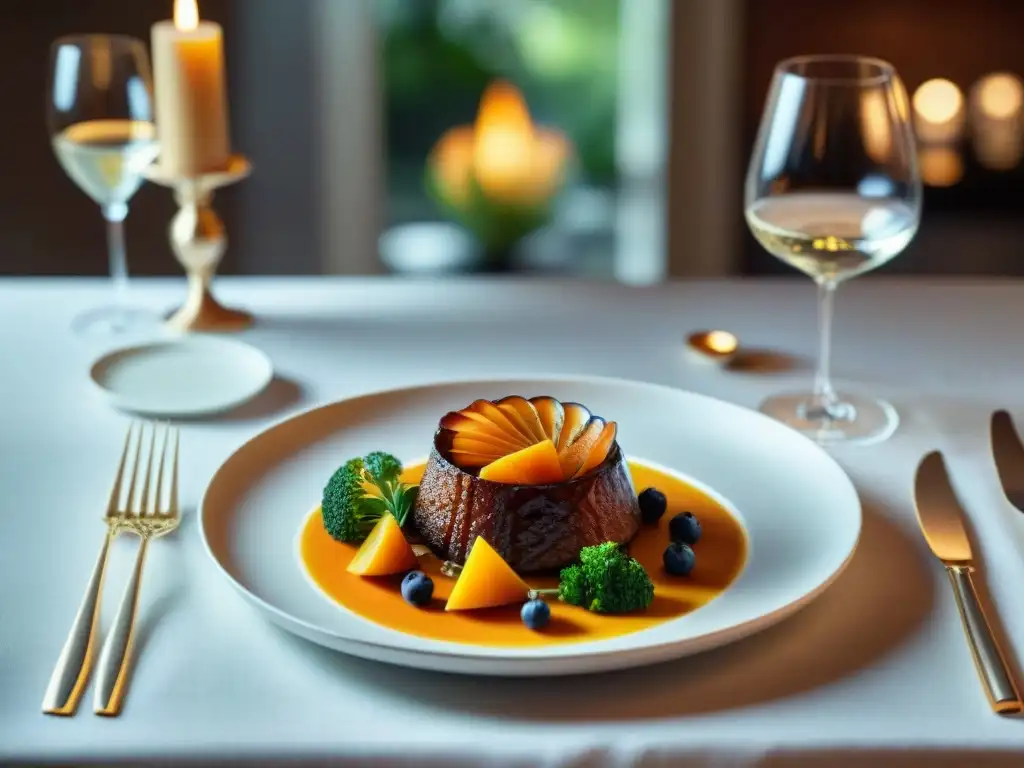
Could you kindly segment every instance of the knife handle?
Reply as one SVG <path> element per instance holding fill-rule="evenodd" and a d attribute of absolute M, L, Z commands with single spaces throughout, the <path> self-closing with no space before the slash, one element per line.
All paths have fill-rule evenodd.
<path fill-rule="evenodd" d="M 953 590 L 963 626 L 978 674 L 994 711 L 1001 714 L 1024 712 L 1024 706 L 1003 654 L 996 641 L 981 605 L 970 573 L 972 569 L 966 566 L 951 565 L 946 567 Z"/>

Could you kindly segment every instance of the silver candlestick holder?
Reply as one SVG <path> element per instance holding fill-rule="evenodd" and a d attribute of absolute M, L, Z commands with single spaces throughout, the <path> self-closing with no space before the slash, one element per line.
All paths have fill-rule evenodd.
<path fill-rule="evenodd" d="M 241 181 L 251 173 L 252 165 L 244 156 L 234 154 L 225 170 L 193 176 L 184 176 L 170 173 L 157 162 L 145 170 L 147 180 L 174 190 L 179 209 L 170 225 L 170 244 L 187 277 L 188 291 L 185 303 L 166 320 L 167 326 L 178 331 L 203 331 L 223 332 L 243 330 L 253 324 L 253 316 L 245 311 L 225 307 L 217 301 L 211 290 L 211 284 L 227 246 L 227 236 L 222 222 L 211 205 L 215 190 Z"/>

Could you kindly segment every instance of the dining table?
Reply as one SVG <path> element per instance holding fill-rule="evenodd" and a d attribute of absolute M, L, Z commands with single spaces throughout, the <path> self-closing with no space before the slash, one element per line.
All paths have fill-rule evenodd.
<path fill-rule="evenodd" d="M 103 538 L 102 514 L 130 415 L 115 410 L 88 376 L 95 358 L 130 339 L 81 337 L 70 330 L 75 316 L 110 300 L 109 281 L 84 277 L 0 278 L 0 763 L 14 765 L 308 765 L 572 767 L 627 766 L 1024 766 L 1024 718 L 995 715 L 984 698 L 943 568 L 931 554 L 916 523 L 912 489 L 916 465 L 929 450 L 942 449 L 968 519 L 985 595 L 1014 666 L 1024 659 L 1024 517 L 1003 496 L 988 440 L 991 413 L 1005 408 L 1024 426 L 1024 282 L 1006 279 L 904 277 L 879 274 L 845 283 L 837 294 L 832 372 L 841 388 L 883 396 L 901 415 L 898 430 L 881 444 L 827 447 L 857 488 L 864 516 L 860 540 L 848 567 L 818 598 L 778 625 L 721 648 L 653 666 L 586 676 L 507 679 L 417 671 L 349 657 L 309 643 L 270 624 L 245 603 L 204 551 L 196 518 L 204 489 L 223 460 L 259 431 L 295 413 L 360 393 L 437 381 L 572 374 L 636 380 L 689 390 L 752 408 L 772 392 L 811 387 L 818 344 L 814 285 L 800 278 L 696 280 L 639 286 L 557 277 L 225 276 L 214 285 L 221 301 L 254 313 L 253 327 L 232 336 L 263 350 L 273 363 L 274 379 L 257 397 L 224 414 L 180 420 L 182 523 L 177 531 L 151 546 L 143 581 L 134 669 L 122 715 L 98 717 L 87 695 L 73 718 L 42 715 L 40 703 Z M 685 338 L 700 329 L 726 329 L 740 337 L 740 354 L 729 366 L 707 364 L 687 350 Z M 186 295 L 181 278 L 132 279 L 129 301 L 147 308 L 169 311 Z M 113 543 L 102 616 L 108 627 L 138 544 L 125 536 Z"/>

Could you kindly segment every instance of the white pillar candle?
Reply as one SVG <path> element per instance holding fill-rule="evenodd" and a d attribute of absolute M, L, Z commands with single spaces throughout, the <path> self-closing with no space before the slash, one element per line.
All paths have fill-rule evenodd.
<path fill-rule="evenodd" d="M 174 21 L 161 21 L 152 26 L 152 53 L 154 68 L 155 116 L 161 148 L 160 163 L 167 173 L 190 176 L 223 170 L 229 163 L 230 149 L 222 30 L 219 24 L 199 20 L 196 0 L 175 0 Z"/>

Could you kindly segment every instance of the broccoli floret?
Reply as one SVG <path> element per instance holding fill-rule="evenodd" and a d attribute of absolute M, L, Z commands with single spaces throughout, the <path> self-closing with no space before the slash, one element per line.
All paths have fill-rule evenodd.
<path fill-rule="evenodd" d="M 620 613 L 644 609 L 650 605 L 654 596 L 654 586 L 641 563 L 630 557 L 614 541 L 583 548 L 580 553 L 580 563 L 568 566 L 561 570 L 558 589 L 534 589 L 528 594 L 531 599 L 545 595 L 557 595 L 562 602 L 600 613 Z"/>
<path fill-rule="evenodd" d="M 558 591 L 558 596 L 561 601 L 576 606 L 583 606 L 586 598 L 586 587 L 582 568 L 578 565 L 572 565 L 563 569 L 560 573 L 560 581 Z"/>
<path fill-rule="evenodd" d="M 393 514 L 400 526 L 404 524 L 414 504 L 417 486 L 403 484 L 398 479 L 402 469 L 401 463 L 391 454 L 378 451 L 363 457 L 348 460 L 334 473 L 324 488 L 321 509 L 325 530 L 335 539 L 343 542 L 356 543 L 363 541 L 373 527 L 385 513 Z"/>
<path fill-rule="evenodd" d="M 653 584 L 642 565 L 622 551 L 619 545 L 613 542 L 607 542 L 602 544 L 583 548 L 580 554 L 580 567 L 584 589 L 581 604 L 590 611 L 602 613 L 619 613 L 648 608 L 653 599 L 654 591 Z M 574 585 L 573 596 L 578 592 Z"/>
<path fill-rule="evenodd" d="M 612 568 L 620 572 L 609 580 L 610 588 L 603 596 L 596 592 L 590 608 L 594 612 L 617 613 L 646 609 L 652 602 L 654 595 L 654 586 L 643 566 L 634 559 L 625 557 Z"/>
<path fill-rule="evenodd" d="M 368 528 L 364 523 L 362 514 L 358 513 L 360 501 L 365 494 L 363 487 L 363 475 L 364 463 L 362 458 L 355 458 L 345 462 L 329 479 L 323 491 L 321 510 L 325 529 L 334 539 L 345 542 L 358 542 L 365 536 Z"/>
<path fill-rule="evenodd" d="M 396 482 L 403 469 L 401 462 L 394 456 L 386 452 L 380 451 L 368 453 L 363 459 L 365 472 L 369 475 L 372 482 L 379 486 Z"/>

